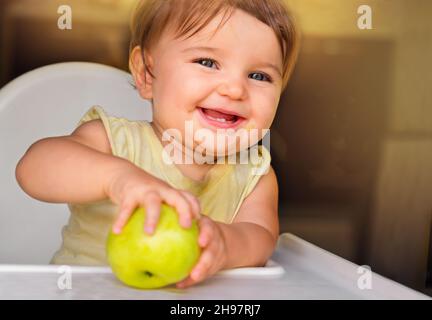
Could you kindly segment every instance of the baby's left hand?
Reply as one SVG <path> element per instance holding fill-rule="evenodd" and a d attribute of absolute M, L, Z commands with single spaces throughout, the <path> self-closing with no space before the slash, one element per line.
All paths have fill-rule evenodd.
<path fill-rule="evenodd" d="M 198 222 L 200 231 L 198 242 L 202 250 L 199 260 L 192 270 L 189 276 L 185 279 L 177 283 L 177 288 L 185 288 L 200 282 L 221 270 L 225 265 L 227 257 L 226 245 L 221 228 L 216 222 L 205 216 L 201 216 Z"/>

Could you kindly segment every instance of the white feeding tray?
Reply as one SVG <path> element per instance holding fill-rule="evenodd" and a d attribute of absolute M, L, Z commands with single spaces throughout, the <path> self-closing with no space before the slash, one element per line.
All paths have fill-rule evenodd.
<path fill-rule="evenodd" d="M 110 267 L 73 266 L 49 265 L 0 265 L 0 273 L 15 273 L 38 274 L 54 273 L 55 274 L 64 273 L 69 270 L 73 274 L 112 274 L 112 271 Z M 273 260 L 269 260 L 264 267 L 244 267 L 225 270 L 219 272 L 213 277 L 230 278 L 269 278 L 274 279 L 283 276 L 284 272 L 285 272 L 282 266 Z"/>
<path fill-rule="evenodd" d="M 360 281 L 367 273 L 359 273 L 359 266 L 322 249 L 291 234 L 283 234 L 279 236 L 278 246 L 265 267 L 253 268 L 248 267 L 225 270 L 191 287 L 184 289 L 178 289 L 174 285 L 153 290 L 139 290 L 126 286 L 116 279 L 109 267 L 60 266 L 56 265 L 0 265 L 0 299 L 174 299 L 178 300 L 187 299 L 218 299 L 222 300 L 255 299 L 429 299 L 431 298 L 371 271 L 368 275 L 370 286 L 364 287 Z M 71 275 L 70 288 L 64 288 L 62 280 L 66 274 Z"/>
<path fill-rule="evenodd" d="M 234 278 L 254 278 L 258 279 L 259 278 L 263 279 L 267 278 L 272 279 L 278 278 L 283 276 L 285 272 L 284 268 L 278 263 L 270 259 L 264 267 L 244 267 L 225 270 L 219 272 L 213 277 Z"/>

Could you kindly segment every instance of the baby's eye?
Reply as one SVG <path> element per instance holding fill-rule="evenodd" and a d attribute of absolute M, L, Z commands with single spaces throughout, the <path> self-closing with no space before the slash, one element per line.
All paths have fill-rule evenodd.
<path fill-rule="evenodd" d="M 210 68 L 217 68 L 216 61 L 210 58 L 201 58 L 194 61 L 194 62 L 199 64 L 205 67 Z"/>
<path fill-rule="evenodd" d="M 264 81 L 271 82 L 272 80 L 269 76 L 263 73 L 253 73 L 249 75 L 249 79 L 250 78 L 254 80 L 260 81 Z"/>
<path fill-rule="evenodd" d="M 213 64 L 216 65 L 216 60 L 215 60 L 211 58 L 200 58 L 193 61 L 196 63 L 197 61 L 200 65 L 205 66 L 211 68 Z M 252 73 L 252 75 L 260 75 L 261 77 L 252 77 L 252 79 L 260 81 L 264 81 L 273 82 L 271 77 L 268 75 L 264 73 L 258 72 L 254 72 L 256 73 Z M 264 80 L 261 80 L 259 79 L 264 78 Z M 203 61 L 204 63 L 204 64 L 202 63 Z"/>

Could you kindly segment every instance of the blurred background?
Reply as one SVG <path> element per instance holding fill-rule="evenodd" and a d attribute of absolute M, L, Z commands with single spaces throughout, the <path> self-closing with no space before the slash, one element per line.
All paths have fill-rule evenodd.
<path fill-rule="evenodd" d="M 432 243 L 431 239 L 432 211 L 432 51 L 432 0 L 327 0 L 286 0 L 298 20 L 303 35 L 301 52 L 295 72 L 282 98 L 275 121 L 271 129 L 271 152 L 280 187 L 280 214 L 281 232 L 291 232 L 319 246 L 360 265 L 370 265 L 373 271 L 432 296 Z M 0 0 L 0 87 L 26 72 L 45 65 L 67 61 L 85 61 L 101 63 L 127 70 L 129 37 L 129 18 L 136 0 Z M 65 4 L 73 8 L 73 30 L 57 29 L 58 7 Z M 358 7 L 366 4 L 372 8 L 372 29 L 360 30 L 357 25 Z"/>

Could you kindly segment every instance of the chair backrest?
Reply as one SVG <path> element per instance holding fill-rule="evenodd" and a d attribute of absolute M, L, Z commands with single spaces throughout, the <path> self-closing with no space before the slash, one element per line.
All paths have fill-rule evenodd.
<path fill-rule="evenodd" d="M 71 133 L 84 113 L 93 105 L 101 105 L 109 114 L 134 120 L 152 120 L 151 103 L 142 99 L 132 85 L 132 79 L 129 73 L 110 67 L 91 63 L 70 62 L 51 65 L 34 70 L 23 75 L 14 80 L 0 90 L 0 263 L 17 264 L 46 264 L 61 244 L 61 229 L 67 222 L 70 213 L 66 204 L 53 204 L 41 202 L 30 197 L 20 188 L 15 179 L 16 164 L 31 144 L 45 137 L 66 135 Z"/>

